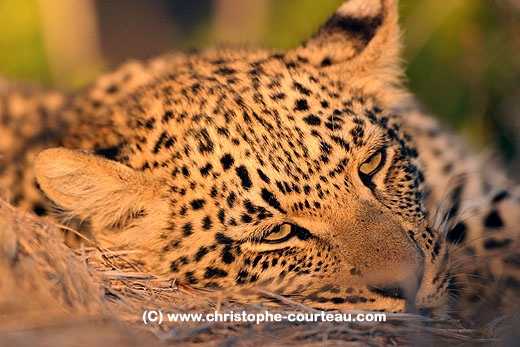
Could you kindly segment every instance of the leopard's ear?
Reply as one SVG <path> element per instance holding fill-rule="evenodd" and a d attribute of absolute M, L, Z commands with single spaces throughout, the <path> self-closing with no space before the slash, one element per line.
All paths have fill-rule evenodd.
<path fill-rule="evenodd" d="M 350 0 L 342 5 L 330 19 L 309 40 L 294 51 L 298 55 L 297 59 L 310 62 L 324 69 L 336 69 L 338 74 L 347 76 L 349 81 L 360 82 L 363 78 L 373 81 L 377 79 L 385 84 L 398 85 L 403 70 L 400 66 L 400 53 L 401 49 L 400 36 L 400 30 L 398 24 L 398 0 Z M 380 82 L 375 88 L 382 88 Z"/>
<path fill-rule="evenodd" d="M 89 220 L 96 231 L 121 227 L 135 216 L 147 210 L 160 199 L 157 192 L 158 182 L 151 176 L 114 161 L 80 151 L 61 148 L 54 148 L 43 151 L 39 154 L 35 162 L 35 172 L 38 183 L 45 194 L 60 207 L 75 217 Z"/>

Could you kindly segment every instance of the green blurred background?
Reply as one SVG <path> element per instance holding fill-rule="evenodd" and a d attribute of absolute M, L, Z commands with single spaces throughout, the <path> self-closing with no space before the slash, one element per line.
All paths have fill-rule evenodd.
<path fill-rule="evenodd" d="M 130 58 L 146 58 L 166 51 L 196 48 L 222 43 L 257 45 L 279 49 L 293 48 L 307 38 L 333 13 L 343 0 L 36 0 L 0 0 L 0 74 L 12 78 L 37 82 L 49 86 L 74 89 L 80 88 L 108 68 Z M 405 52 L 404 57 L 407 62 L 408 85 L 428 111 L 442 119 L 479 148 L 501 156 L 506 162 L 510 173 L 520 179 L 520 0 L 401 0 L 401 22 L 404 29 Z"/>

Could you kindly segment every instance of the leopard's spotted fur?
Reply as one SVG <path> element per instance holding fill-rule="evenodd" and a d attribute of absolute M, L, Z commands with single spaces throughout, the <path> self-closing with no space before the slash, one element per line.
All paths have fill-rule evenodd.
<path fill-rule="evenodd" d="M 397 312 L 418 311 L 444 317 L 451 309 L 460 311 L 470 302 L 477 305 L 495 304 L 506 310 L 519 290 L 517 241 L 520 217 L 519 190 L 487 162 L 466 149 L 453 135 L 419 110 L 399 81 L 401 75 L 396 0 L 352 0 L 343 5 L 308 42 L 288 53 L 243 50 L 211 50 L 196 54 L 163 56 L 147 62 L 132 62 L 99 78 L 93 85 L 74 95 L 17 89 L 2 81 L 0 104 L 1 194 L 17 205 L 43 215 L 52 209 L 40 190 L 59 207 L 63 215 L 83 220 L 85 229 L 110 246 L 142 249 L 142 261 L 155 271 L 176 275 L 178 280 L 197 287 L 261 286 L 319 308 L 349 307 Z M 268 241 L 270 231 L 283 224 L 292 224 L 292 233 L 280 242 Z M 372 174 L 361 174 L 359 166 L 380 154 L 381 162 Z M 449 301 L 449 289 L 455 293 L 456 301 Z"/>

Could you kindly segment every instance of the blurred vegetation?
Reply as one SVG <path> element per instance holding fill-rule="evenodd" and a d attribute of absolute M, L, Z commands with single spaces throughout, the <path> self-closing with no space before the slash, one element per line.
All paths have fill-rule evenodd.
<path fill-rule="evenodd" d="M 114 65 L 128 58 L 145 58 L 168 50 L 198 48 L 221 43 L 259 45 L 279 49 L 288 49 L 307 39 L 344 0 L 157 0 L 146 2 L 138 0 L 0 0 L 0 75 L 39 82 L 48 85 L 71 88 L 79 88 L 100 73 L 103 67 Z M 402 23 L 405 33 L 405 58 L 407 62 L 408 85 L 428 111 L 438 116 L 482 148 L 494 148 L 504 156 L 512 172 L 519 172 L 520 163 L 520 0 L 401 0 Z M 69 48 L 62 55 L 71 55 L 66 64 L 54 61 L 62 54 L 50 51 L 56 47 L 75 47 L 85 50 L 85 41 L 89 51 L 99 50 L 99 57 L 95 54 L 79 60 Z M 78 13 L 64 13 L 60 16 L 53 16 L 53 8 L 63 10 L 65 3 L 69 12 L 79 8 Z M 85 30 L 70 30 L 79 25 L 91 26 Z M 82 10 L 88 2 L 94 11 Z M 48 43 L 61 40 L 66 43 L 60 45 Z M 54 26 L 63 26 L 56 30 L 48 30 Z"/>
<path fill-rule="evenodd" d="M 0 4 L 0 72 L 4 75 L 22 78 L 23 79 L 32 79 L 50 83 L 50 78 L 44 46 L 40 20 L 37 6 L 35 1 L 18 1 L 2 0 Z"/>

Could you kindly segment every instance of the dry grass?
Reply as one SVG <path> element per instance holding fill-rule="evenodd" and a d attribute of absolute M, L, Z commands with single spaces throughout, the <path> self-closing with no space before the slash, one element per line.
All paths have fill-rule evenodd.
<path fill-rule="evenodd" d="M 132 251 L 112 251 L 95 246 L 72 250 L 62 243 L 63 229 L 32 215 L 20 212 L 0 199 L 0 345 L 119 345 L 123 346 L 209 343 L 231 345 L 312 345 L 319 343 L 324 345 L 351 344 L 389 345 L 407 343 L 445 344 L 450 343 L 454 345 L 496 342 L 497 330 L 491 325 L 485 329 L 476 330 L 465 328 L 456 321 L 435 321 L 409 314 L 389 314 L 386 323 L 303 323 L 275 322 L 258 325 L 254 323 L 184 323 L 142 324 L 143 310 L 158 310 L 177 313 L 207 313 L 216 310 L 223 312 L 233 311 L 262 312 L 268 309 L 271 313 L 314 312 L 312 308 L 258 288 L 252 290 L 259 300 L 251 306 L 233 301 L 227 292 L 198 291 L 178 283 L 171 279 L 152 275 L 130 260 Z"/>

